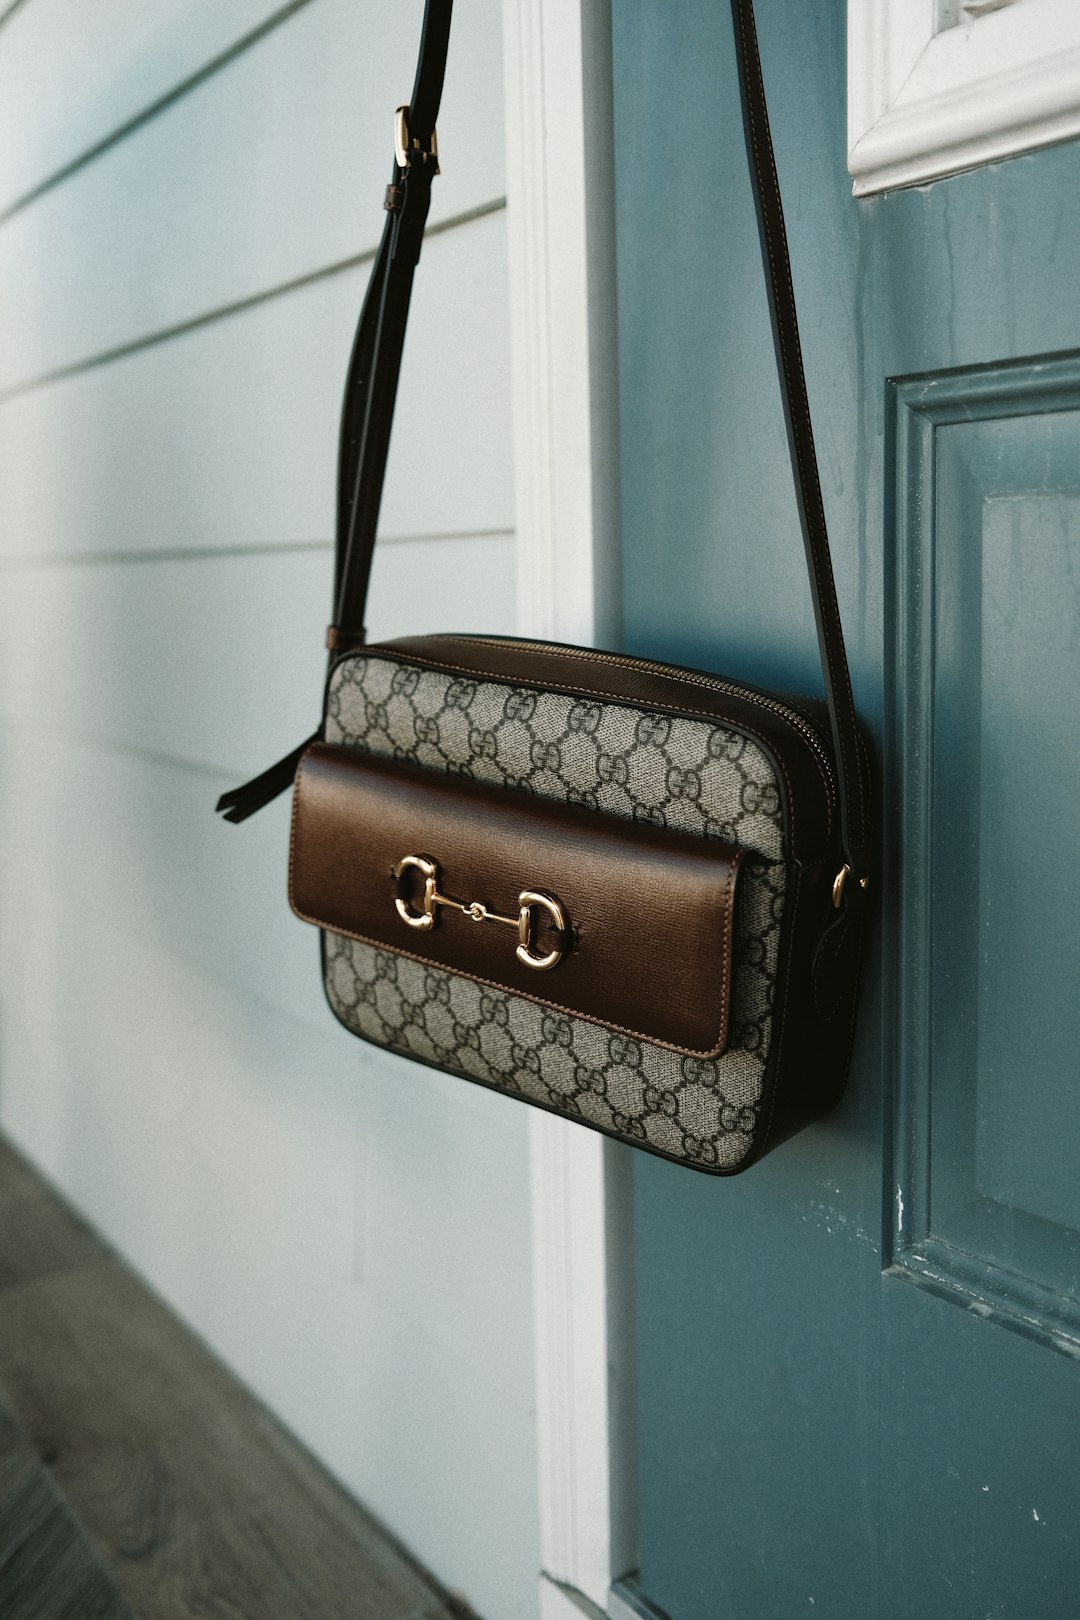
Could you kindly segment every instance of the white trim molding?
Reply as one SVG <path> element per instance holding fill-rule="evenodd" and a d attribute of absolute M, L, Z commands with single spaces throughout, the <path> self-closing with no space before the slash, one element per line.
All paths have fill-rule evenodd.
<path fill-rule="evenodd" d="M 617 378 L 610 8 L 608 0 L 503 0 L 519 633 L 583 644 L 619 644 Z M 530 1111 L 537 1409 L 542 1563 L 538 1600 L 542 1620 L 607 1612 L 610 1587 L 636 1563 L 636 1470 L 633 1448 L 629 1150 L 557 1117 Z"/>
<path fill-rule="evenodd" d="M 511 320 L 519 625 L 522 634 L 588 643 L 617 644 L 620 625 L 614 186 L 612 137 L 610 9 L 605 0 L 503 0 Z"/>
<path fill-rule="evenodd" d="M 848 0 L 848 147 L 854 194 L 859 196 L 921 183 L 1080 135 L 1080 0 Z"/>
<path fill-rule="evenodd" d="M 637 1511 L 633 1408 L 633 1323 L 630 1238 L 632 1150 L 554 1116 L 537 1114 L 532 1127 L 532 1164 L 538 1437 L 543 1570 L 550 1581 L 559 1582 L 562 1601 L 580 1594 L 606 1613 L 611 1586 L 636 1566 Z M 545 1591 L 547 1612 L 562 1613 L 551 1592 Z"/>

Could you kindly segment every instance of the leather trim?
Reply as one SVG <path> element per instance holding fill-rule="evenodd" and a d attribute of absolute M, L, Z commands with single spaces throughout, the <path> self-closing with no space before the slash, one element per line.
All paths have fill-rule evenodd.
<path fill-rule="evenodd" d="M 728 1036 L 734 910 L 742 851 L 720 843 L 347 749 L 318 742 L 308 749 L 296 774 L 288 894 L 295 914 L 319 927 L 455 973 L 612 1030 L 700 1059 L 722 1055 Z M 429 931 L 413 928 L 397 914 L 396 897 L 419 909 L 416 891 L 393 881 L 394 866 L 407 854 L 435 859 L 440 893 L 463 903 L 479 900 L 490 910 L 516 919 L 520 891 L 538 889 L 554 895 L 567 912 L 571 936 L 539 934 L 537 952 L 556 944 L 566 952 L 556 966 L 542 973 L 518 961 L 514 930 L 490 919 L 478 923 L 454 908 L 437 908 L 438 922 Z"/>
<path fill-rule="evenodd" d="M 352 630 L 344 629 L 336 624 L 332 624 L 327 627 L 325 639 L 326 649 L 335 656 L 347 652 L 356 650 L 364 644 L 365 634 L 363 630 Z"/>

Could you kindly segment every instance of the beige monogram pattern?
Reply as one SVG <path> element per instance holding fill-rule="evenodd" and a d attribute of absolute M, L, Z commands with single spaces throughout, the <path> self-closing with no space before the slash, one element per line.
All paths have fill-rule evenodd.
<path fill-rule="evenodd" d="M 730 1047 L 718 1060 L 700 1060 L 608 1031 L 586 1019 L 550 1013 L 528 1001 L 333 933 L 325 935 L 326 988 L 331 1005 L 345 1026 L 384 1047 L 467 1075 L 685 1160 L 734 1169 L 748 1152 L 755 1131 L 769 1044 L 785 881 L 781 803 L 773 768 L 763 750 L 749 738 L 704 719 L 650 713 L 619 702 L 523 688 L 363 654 L 344 659 L 331 675 L 325 740 L 622 816 L 725 840 L 749 850 L 736 909 Z"/>

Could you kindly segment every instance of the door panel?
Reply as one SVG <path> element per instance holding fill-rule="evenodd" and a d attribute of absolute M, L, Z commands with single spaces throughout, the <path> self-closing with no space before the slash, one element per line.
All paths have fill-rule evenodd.
<path fill-rule="evenodd" d="M 1080 769 L 1075 709 L 1080 680 L 1080 363 L 1068 357 L 935 375 L 897 387 L 896 640 L 893 676 L 897 722 L 892 751 L 902 815 L 903 884 L 898 894 L 899 1066 L 895 1123 L 897 1207 L 892 1259 L 913 1277 L 1068 1352 L 1080 1337 L 1080 1179 L 1076 1172 L 1078 1110 L 1073 1083 L 1080 1040 L 1080 1002 L 1073 991 L 1080 952 L 1080 875 L 1074 855 Z"/>
<path fill-rule="evenodd" d="M 785 1620 L 789 1617 L 1057 1620 L 1075 1607 L 1080 1482 L 1070 1461 L 1080 1440 L 1080 1050 L 1078 836 L 1080 649 L 1080 211 L 1080 149 L 1070 144 L 905 193 L 854 202 L 845 168 L 843 0 L 758 0 L 759 23 L 831 535 L 859 708 L 875 732 L 882 762 L 884 867 L 851 1081 L 841 1108 L 736 1181 L 715 1183 L 639 1155 L 634 1162 L 642 1591 L 674 1620 Z M 821 690 L 739 121 L 728 9 L 712 0 L 656 0 L 647 7 L 614 7 L 624 612 L 628 648 L 795 690 Z"/>

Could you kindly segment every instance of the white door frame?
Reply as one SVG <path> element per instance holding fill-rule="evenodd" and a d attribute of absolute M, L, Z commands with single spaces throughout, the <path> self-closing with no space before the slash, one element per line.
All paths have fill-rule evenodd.
<path fill-rule="evenodd" d="M 619 644 L 618 453 L 610 7 L 607 0 L 503 0 L 519 631 L 526 636 L 583 644 Z M 552 1115 L 531 1111 L 531 1152 L 537 1411 L 542 1562 L 539 1609 L 543 1620 L 572 1620 L 607 1612 L 611 1584 L 636 1566 L 636 1515 L 632 1399 L 633 1322 L 630 1289 L 630 1149 Z"/>

